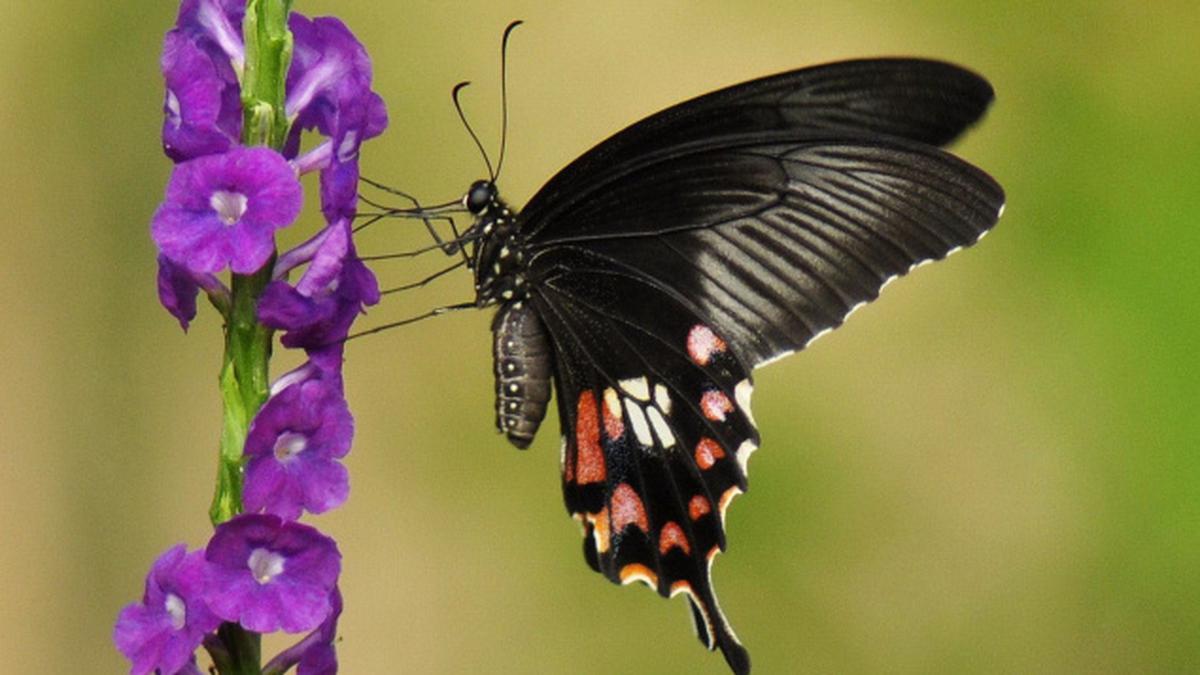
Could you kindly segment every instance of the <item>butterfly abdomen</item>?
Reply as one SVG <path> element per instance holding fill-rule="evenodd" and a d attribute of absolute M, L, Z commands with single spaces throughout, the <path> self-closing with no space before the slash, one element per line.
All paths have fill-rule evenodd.
<path fill-rule="evenodd" d="M 503 304 L 497 312 L 493 324 L 494 346 L 493 350 L 496 388 L 496 426 L 515 447 L 523 449 L 530 445 L 545 414 L 550 395 L 551 361 L 552 355 L 545 329 L 536 313 L 523 300 Z"/>

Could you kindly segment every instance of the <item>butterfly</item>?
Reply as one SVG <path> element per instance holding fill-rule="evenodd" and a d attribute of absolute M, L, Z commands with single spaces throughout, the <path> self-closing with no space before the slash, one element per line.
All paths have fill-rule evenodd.
<path fill-rule="evenodd" d="M 558 400 L 562 489 L 567 510 L 582 525 L 586 563 L 616 584 L 645 583 L 663 596 L 686 595 L 697 635 L 705 648 L 721 650 L 733 673 L 749 673 L 750 659 L 719 606 L 710 575 L 715 556 L 726 548 L 724 514 L 733 498 L 747 490 L 747 461 L 761 442 L 751 410 L 752 371 L 803 348 L 841 323 L 897 277 L 976 242 L 998 221 L 1005 200 L 1002 188 L 986 173 L 940 149 L 983 115 L 994 92 L 981 76 L 947 63 L 906 57 L 837 62 L 764 77 L 691 99 L 635 123 L 592 148 L 552 177 L 518 213 L 501 198 L 493 174 L 472 184 L 460 203 L 474 219 L 461 238 L 475 283 L 475 307 L 498 307 L 492 324 L 497 428 L 518 448 L 528 448 L 544 419 L 552 391 Z"/>

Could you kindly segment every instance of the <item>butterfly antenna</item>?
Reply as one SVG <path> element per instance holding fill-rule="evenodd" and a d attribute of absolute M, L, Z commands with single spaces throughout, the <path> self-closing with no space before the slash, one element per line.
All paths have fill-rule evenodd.
<path fill-rule="evenodd" d="M 459 117 L 471 137 L 474 141 L 482 156 L 488 171 L 489 179 L 495 181 L 496 174 L 488 156 L 478 136 L 469 123 L 462 108 L 458 97 L 459 93 L 462 89 L 471 83 L 467 81 L 463 81 L 455 85 L 452 91 L 452 96 L 453 102 Z"/>
<path fill-rule="evenodd" d="M 499 157 L 496 168 L 496 174 L 493 178 L 493 182 L 498 177 L 502 167 L 506 152 L 508 120 L 507 87 L 507 47 L 509 38 L 514 29 L 521 25 L 523 21 L 517 20 L 510 23 L 505 29 L 502 37 L 501 54 L 501 85 L 502 107 L 502 132 L 500 144 Z"/>

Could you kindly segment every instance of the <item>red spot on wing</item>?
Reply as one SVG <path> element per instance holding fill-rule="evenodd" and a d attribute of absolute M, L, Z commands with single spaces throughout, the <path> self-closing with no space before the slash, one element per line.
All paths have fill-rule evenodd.
<path fill-rule="evenodd" d="M 726 455 L 721 445 L 711 438 L 704 437 L 697 443 L 694 453 L 696 463 L 702 470 L 706 470 L 710 468 L 715 464 L 717 460 L 724 458 Z"/>
<path fill-rule="evenodd" d="M 660 531 L 659 544 L 659 548 L 660 554 L 665 555 L 673 548 L 678 548 L 682 550 L 685 555 L 690 555 L 690 545 L 684 532 L 680 525 L 673 521 L 665 523 Z"/>
<path fill-rule="evenodd" d="M 619 483 L 612 493 L 610 511 L 613 532 L 620 533 L 629 525 L 635 525 L 645 533 L 649 534 L 649 527 L 647 515 L 642 501 L 634 489 L 627 483 Z"/>
<path fill-rule="evenodd" d="M 696 495 L 691 498 L 688 505 L 689 515 L 692 520 L 698 520 L 702 517 L 711 512 L 711 504 L 707 498 L 701 495 Z"/>
<path fill-rule="evenodd" d="M 577 452 L 576 456 L 577 468 L 576 473 L 579 484 L 585 484 L 603 482 L 606 478 L 606 471 L 599 433 L 599 419 L 595 396 L 591 390 L 581 392 L 578 401 L 575 428 Z"/>
<path fill-rule="evenodd" d="M 708 327 L 698 323 L 690 329 L 687 338 L 687 352 L 695 364 L 703 366 L 708 364 L 714 355 L 724 352 L 727 348 L 727 344 Z"/>
<path fill-rule="evenodd" d="M 735 409 L 733 404 L 730 400 L 723 392 L 713 389 L 705 392 L 702 397 L 700 403 L 701 409 L 705 417 L 712 421 L 725 421 L 727 413 L 731 412 Z"/>

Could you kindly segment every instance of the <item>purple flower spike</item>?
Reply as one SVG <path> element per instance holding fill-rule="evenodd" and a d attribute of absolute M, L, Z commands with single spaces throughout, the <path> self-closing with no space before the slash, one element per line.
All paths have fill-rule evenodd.
<path fill-rule="evenodd" d="M 165 200 L 152 219 L 152 235 L 161 252 L 173 262 L 195 273 L 216 273 L 228 266 L 237 274 L 249 274 L 261 268 L 274 252 L 274 232 L 294 221 L 301 208 L 302 190 L 294 171 L 284 158 L 275 151 L 262 147 L 246 148 L 238 147 L 224 154 L 203 156 L 177 165 L 168 183 Z"/>
<path fill-rule="evenodd" d="M 199 551 L 188 554 L 184 545 L 180 544 L 163 553 L 155 562 L 147 578 L 142 603 L 126 606 L 120 613 L 113 634 L 118 649 L 132 661 L 131 675 L 142 675 L 156 671 L 173 674 L 185 670 L 205 634 L 217 628 L 221 620 L 210 611 L 204 600 L 206 562 Z"/>
<path fill-rule="evenodd" d="M 244 451 L 249 461 L 246 467 L 244 501 L 248 511 L 265 511 L 287 520 L 295 520 L 305 510 L 311 513 L 321 513 L 341 505 L 349 495 L 348 472 L 338 460 L 348 454 L 353 434 L 353 420 L 342 393 L 339 377 L 324 377 L 324 371 L 313 367 L 309 378 L 289 385 L 270 398 L 254 419 L 250 428 Z"/>
<path fill-rule="evenodd" d="M 340 572 L 340 554 L 334 541 L 309 526 L 294 522 L 285 522 L 273 515 L 248 515 L 244 514 L 218 526 L 205 551 L 209 564 L 208 586 L 210 607 L 221 619 L 239 623 L 248 630 L 265 633 L 280 630 L 295 633 L 314 629 L 329 617 L 332 611 L 330 593 L 335 586 Z"/>

